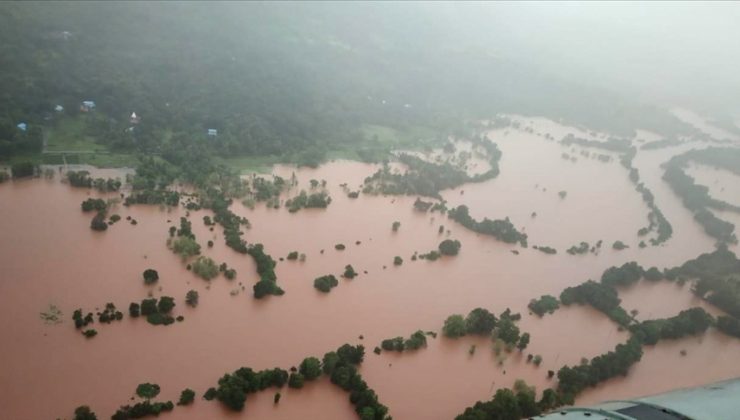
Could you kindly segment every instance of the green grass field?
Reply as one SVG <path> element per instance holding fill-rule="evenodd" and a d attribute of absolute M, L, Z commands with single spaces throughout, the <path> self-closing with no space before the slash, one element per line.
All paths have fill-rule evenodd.
<path fill-rule="evenodd" d="M 16 163 L 29 161 L 38 164 L 44 164 L 41 153 L 37 153 L 35 154 L 20 154 L 14 155 L 10 157 L 3 157 L 0 161 L 2 164 L 10 166 Z"/>
<path fill-rule="evenodd" d="M 139 161 L 135 155 L 131 154 L 107 153 L 101 153 L 97 154 L 81 154 L 77 155 L 80 162 L 81 163 L 103 168 L 112 168 L 127 167 L 134 168 L 138 165 Z"/>
<path fill-rule="evenodd" d="M 362 134 L 366 141 L 376 143 L 380 145 L 392 148 L 407 147 L 417 147 L 421 144 L 436 143 L 438 140 L 438 133 L 428 127 L 414 126 L 402 129 L 396 129 L 391 127 L 371 124 L 363 124 L 360 129 Z"/>
<path fill-rule="evenodd" d="M 80 116 L 76 118 L 65 118 L 57 121 L 53 128 L 48 128 L 46 134 L 46 152 L 53 152 L 67 151 L 73 153 L 65 153 L 66 163 L 71 164 L 87 164 L 98 167 L 135 167 L 139 161 L 135 155 L 124 153 L 109 153 L 106 146 L 97 143 L 93 137 L 84 134 L 88 118 L 92 116 Z M 62 165 L 64 160 L 61 154 L 43 154 L 31 157 L 31 159 L 43 164 Z"/>
<path fill-rule="evenodd" d="M 238 171 L 242 174 L 247 174 L 255 172 L 260 173 L 270 173 L 273 165 L 287 161 L 278 156 L 236 156 L 238 157 L 220 158 L 216 158 L 217 162 L 221 163 L 234 170 Z"/>
<path fill-rule="evenodd" d="M 104 145 L 97 144 L 93 138 L 84 134 L 86 121 L 84 118 L 65 118 L 58 121 L 53 129 L 48 129 L 46 151 L 108 151 Z"/>

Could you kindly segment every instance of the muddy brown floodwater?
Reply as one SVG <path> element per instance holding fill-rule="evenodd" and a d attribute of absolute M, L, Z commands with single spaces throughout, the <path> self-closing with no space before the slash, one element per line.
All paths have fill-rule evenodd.
<path fill-rule="evenodd" d="M 216 245 L 203 253 L 238 270 L 233 282 L 221 276 L 208 283 L 194 276 L 166 246 L 168 228 L 186 214 L 182 208 L 168 210 L 152 206 L 119 207 L 113 210 L 125 219 L 99 234 L 89 229 L 91 215 L 80 212 L 80 202 L 96 193 L 44 178 L 0 184 L 0 308 L 1 363 L 0 403 L 7 418 L 30 419 L 69 417 L 76 405 L 89 404 L 103 419 L 129 401 L 138 383 L 153 382 L 162 386 L 161 400 L 177 400 L 182 388 L 193 388 L 199 396 L 223 374 L 245 365 L 257 369 L 296 366 L 305 356 L 320 356 L 346 342 L 365 344 L 367 351 L 361 373 L 396 419 L 449 419 L 477 400 L 489 398 L 496 388 L 524 379 L 541 390 L 554 384 L 545 373 L 608 351 L 628 337 L 600 313 L 586 307 L 569 307 L 541 319 L 526 312 L 528 300 L 544 294 L 558 295 L 563 288 L 599 277 L 605 268 L 633 260 L 647 266 L 670 267 L 712 249 L 713 241 L 698 228 L 678 199 L 661 179 L 660 164 L 684 148 L 640 152 L 634 162 L 674 229 L 674 237 L 663 246 L 638 249 L 636 231 L 646 224 L 647 209 L 619 163 L 580 158 L 574 163 L 559 156 L 569 149 L 535 134 L 509 129 L 489 133 L 503 152 L 500 177 L 484 183 L 467 185 L 443 193 L 451 205 L 468 204 L 474 217 L 509 218 L 528 233 L 530 244 L 555 246 L 559 254 L 546 255 L 532 249 L 522 249 L 470 231 L 437 214 L 421 214 L 412 209 L 415 197 L 363 196 L 350 200 L 339 184 L 346 183 L 355 191 L 377 166 L 339 160 L 311 170 L 278 165 L 274 172 L 288 177 L 295 171 L 304 189 L 312 178 L 326 180 L 333 200 L 327 210 L 269 210 L 260 204 L 253 211 L 236 202 L 231 209 L 249 219 L 253 227 L 244 234 L 248 242 L 261 242 L 276 260 L 294 250 L 307 254 L 306 262 L 280 261 L 275 272 L 286 295 L 255 301 L 250 290 L 257 277 L 253 260 L 226 247 L 219 227 L 211 233 L 201 220 L 209 211 L 190 212 L 194 232 L 202 246 L 211 238 Z M 649 349 L 628 375 L 585 393 L 579 402 L 637 395 L 740 376 L 740 344 L 713 332 L 701 337 L 662 343 Z M 374 355 L 371 350 L 385 338 L 408 335 L 418 329 L 439 331 L 446 316 L 481 306 L 499 313 L 508 307 L 524 315 L 519 327 L 533 336 L 526 354 L 512 353 L 499 365 L 486 338 L 429 339 L 429 347 L 413 353 Z M 176 408 L 167 418 L 344 419 L 356 417 L 346 394 L 323 378 L 299 391 L 284 389 L 280 405 L 272 405 L 272 390 L 249 396 L 243 413 L 227 413 L 220 404 L 199 399 L 189 408 Z M 142 318 L 95 326 L 99 335 L 88 341 L 75 330 L 70 316 L 76 308 L 91 310 L 112 301 L 125 313 L 130 302 L 144 299 L 150 293 L 176 297 L 175 315 L 184 315 L 184 322 L 165 327 L 148 325 Z M 639 309 L 641 316 L 669 316 L 696 304 L 688 290 L 669 285 L 639 285 L 624 292 L 626 307 Z M 431 262 L 409 259 L 415 251 L 428 252 L 448 235 L 437 234 L 440 223 L 463 245 L 459 256 Z M 316 276 L 341 273 L 349 263 L 361 274 L 353 280 L 344 280 L 328 295 L 318 293 L 311 284 Z M 572 244 L 604 240 L 600 255 L 570 256 L 563 251 Z M 45 325 L 38 317 L 52 303 L 64 312 L 63 324 Z M 200 305 L 195 309 L 184 306 L 184 294 L 192 288 L 200 292 Z M 141 275 L 149 267 L 161 274 L 157 286 L 144 286 Z M 544 358 L 539 368 L 525 362 L 527 352 Z M 610 249 L 616 239 L 632 246 L 621 252 Z M 392 266 L 395 255 L 405 258 L 402 267 Z M 128 215 L 139 221 L 136 227 L 125 222 Z M 402 222 L 398 233 L 391 230 L 393 221 Z M 343 252 L 333 249 L 338 242 L 348 246 Z M 560 190 L 569 192 L 564 200 L 557 196 Z"/>

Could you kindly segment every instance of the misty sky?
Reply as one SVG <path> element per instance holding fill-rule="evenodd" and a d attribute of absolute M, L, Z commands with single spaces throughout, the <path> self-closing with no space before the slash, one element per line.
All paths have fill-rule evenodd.
<path fill-rule="evenodd" d="M 740 112 L 740 22 L 740 3 L 736 2 L 540 2 L 522 3 L 507 2 L 503 3 L 459 3 L 436 6 L 468 23 L 466 31 L 484 41 L 487 47 L 503 55 L 543 66 L 547 70 L 588 83 L 611 86 L 617 90 L 640 95 L 642 99 L 661 102 L 681 102 L 698 107 L 710 107 Z"/>

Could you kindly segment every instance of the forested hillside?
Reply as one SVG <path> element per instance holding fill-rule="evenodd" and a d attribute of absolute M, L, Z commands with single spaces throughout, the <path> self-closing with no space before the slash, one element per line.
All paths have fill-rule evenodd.
<path fill-rule="evenodd" d="M 654 107 L 635 103 L 607 91 L 547 77 L 546 70 L 529 68 L 490 53 L 496 47 L 482 48 L 464 27 L 441 9 L 382 4 L 346 4 L 176 3 L 0 3 L 0 157 L 41 150 L 41 131 L 51 128 L 61 119 L 77 119 L 83 99 L 96 102 L 94 115 L 84 115 L 83 132 L 112 151 L 174 153 L 190 148 L 219 155 L 276 156 L 315 164 L 328 151 L 351 150 L 370 160 L 399 145 L 382 138 L 382 129 L 389 128 L 408 135 L 394 137 L 416 142 L 422 137 L 443 138 L 472 119 L 488 117 L 497 112 L 515 112 L 559 118 L 591 128 L 627 135 L 636 127 L 672 134 L 689 129 L 669 114 Z M 135 111 L 142 121 L 130 131 L 129 117 Z M 206 137 L 207 128 L 219 130 L 217 137 Z M 25 121 L 30 127 L 24 133 L 15 126 Z M 64 107 L 63 113 L 54 113 L 56 104 Z"/>

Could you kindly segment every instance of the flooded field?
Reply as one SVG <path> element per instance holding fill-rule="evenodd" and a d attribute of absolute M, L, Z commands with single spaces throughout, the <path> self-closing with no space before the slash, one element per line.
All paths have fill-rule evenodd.
<path fill-rule="evenodd" d="M 736 144 L 740 141 L 740 137 L 735 134 L 714 125 L 713 125 L 704 117 L 691 110 L 680 108 L 675 108 L 671 111 L 674 115 L 683 121 L 693 126 L 703 133 L 704 133 L 710 136 L 715 140 L 727 140 Z"/>
<path fill-rule="evenodd" d="M 709 194 L 714 198 L 735 206 L 740 206 L 740 175 L 734 173 L 727 170 L 710 167 L 710 166 L 693 163 L 688 166 L 686 173 L 690 176 L 694 178 L 696 183 L 705 186 L 709 189 Z"/>
<path fill-rule="evenodd" d="M 735 368 L 740 352 L 736 338 L 726 336 L 716 331 L 711 330 L 702 336 L 662 341 L 654 346 L 646 346 L 641 361 L 632 368 L 627 377 L 619 377 L 605 382 L 594 388 L 584 391 L 579 400 L 582 404 L 595 403 L 607 400 L 627 399 L 636 396 L 644 396 L 656 394 L 679 388 L 697 386 L 720 380 L 734 378 L 739 375 Z M 711 377 L 711 381 L 706 380 Z"/>
<path fill-rule="evenodd" d="M 619 289 L 619 295 L 622 300 L 622 306 L 629 312 L 634 311 L 635 318 L 641 321 L 655 319 L 668 318 L 676 315 L 681 308 L 701 307 L 712 315 L 723 315 L 722 311 L 691 293 L 689 284 L 644 281 L 631 287 Z M 656 305 L 655 302 L 668 301 L 671 305 Z"/>
<path fill-rule="evenodd" d="M 326 210 L 305 209 L 295 213 L 258 205 L 253 211 L 236 201 L 230 209 L 252 223 L 244 238 L 251 243 L 261 243 L 276 260 L 294 250 L 306 254 L 306 261 L 279 261 L 275 271 L 285 296 L 254 300 L 250 288 L 258 280 L 254 260 L 225 247 L 220 226 L 211 232 L 201 219 L 211 211 L 191 211 L 189 217 L 199 244 L 213 239 L 213 248 L 202 247 L 202 253 L 237 270 L 237 278 L 230 281 L 220 276 L 209 283 L 195 276 L 166 245 L 169 230 L 187 211 L 140 205 L 112 209 L 124 219 L 102 233 L 90 231 L 90 214 L 81 213 L 79 203 L 90 196 L 114 197 L 62 184 L 60 177 L 9 182 L 0 186 L 0 267 L 0 304 L 8 315 L 0 320 L 2 372 L 0 402 L 10 419 L 66 417 L 77 405 L 88 404 L 104 418 L 131 398 L 138 383 L 153 382 L 162 386 L 161 400 L 176 400 L 182 388 L 193 388 L 198 395 L 194 406 L 177 409 L 166 418 L 344 419 L 356 416 L 346 394 L 324 377 L 300 390 L 282 389 L 283 400 L 275 407 L 270 390 L 248 396 L 246 409 L 241 414 L 227 413 L 219 403 L 202 401 L 199 396 L 222 375 L 245 365 L 257 369 L 297 366 L 305 356 L 320 356 L 344 343 L 365 344 L 366 356 L 360 372 L 396 419 L 448 419 L 499 388 L 523 378 L 539 390 L 555 385 L 546 372 L 604 353 L 629 337 L 610 320 L 589 307 L 566 307 L 542 318 L 527 313 L 530 299 L 600 277 L 605 268 L 634 260 L 645 266 L 672 267 L 713 249 L 713 245 L 662 178 L 661 164 L 690 145 L 638 153 L 633 163 L 674 229 L 673 238 L 661 246 L 639 249 L 637 231 L 646 224 L 648 209 L 617 159 L 605 163 L 535 133 L 551 133 L 557 141 L 572 129 L 533 118 L 535 132 L 494 130 L 487 134 L 503 151 L 498 178 L 442 192 L 450 207 L 465 204 L 474 218 L 506 218 L 529 235 L 530 249 L 507 244 L 471 231 L 440 214 L 414 211 L 412 196 L 366 196 L 350 199 L 340 183 L 355 191 L 379 166 L 340 160 L 312 169 L 277 166 L 273 172 L 289 179 L 294 172 L 300 183 L 283 197 L 294 196 L 313 179 L 326 180 L 332 203 Z M 711 331 L 703 337 L 662 342 L 649 349 L 626 378 L 611 381 L 583 394 L 578 403 L 634 396 L 740 376 L 740 342 Z M 406 336 L 419 329 L 439 331 L 448 314 L 464 314 L 479 306 L 498 314 L 507 308 L 524 315 L 518 326 L 533 337 L 525 353 L 509 352 L 502 361 L 494 355 L 490 338 L 430 339 L 428 348 L 413 352 L 373 354 L 372 349 L 387 337 Z M 149 294 L 175 296 L 174 314 L 186 319 L 169 327 L 149 325 L 143 318 L 96 326 L 99 335 L 88 341 L 75 330 L 70 316 L 77 307 L 89 312 L 112 301 L 122 311 Z M 696 305 L 718 312 L 692 296 L 688 286 L 643 283 L 622 292 L 625 309 L 638 309 L 638 319 L 667 317 Z M 463 243 L 460 255 L 433 261 L 411 261 L 411 255 L 432 250 L 447 236 Z M 348 263 L 360 274 L 352 280 L 343 279 L 328 296 L 315 291 L 312 279 L 325 274 L 339 275 Z M 604 241 L 600 253 L 570 256 L 564 250 L 582 241 L 592 243 Z M 51 303 L 63 310 L 64 323 L 45 325 L 38 317 Z M 156 286 L 144 286 L 141 273 L 149 267 L 158 270 L 160 279 Z M 193 309 L 184 304 L 185 293 L 192 288 L 200 292 L 200 305 Z M 547 245 L 558 249 L 557 255 L 542 254 L 530 245 Z M 542 356 L 539 368 L 525 361 L 528 353 Z M 618 252 L 610 247 L 618 239 L 631 247 Z M 29 404 L 29 395 L 44 395 L 43 404 Z M 393 266 L 393 257 L 402 256 L 404 265 Z M 488 169 L 483 160 L 472 171 Z M 395 220 L 401 223 L 397 233 L 390 228 Z M 561 157 L 564 152 L 577 157 L 575 161 Z M 139 223 L 132 225 L 124 221 L 129 215 Z M 104 176 L 124 173 L 108 170 Z"/>
<path fill-rule="evenodd" d="M 469 206 L 472 217 L 479 219 L 486 217 L 493 219 L 509 218 L 515 226 L 523 228 L 533 245 L 551 246 L 564 252 L 569 247 L 583 241 L 593 244 L 602 239 L 609 246 L 618 239 L 637 246 L 636 233 L 644 224 L 648 210 L 628 178 L 626 170 L 615 160 L 607 163 L 580 155 L 580 147 L 566 147 L 532 133 L 518 133 L 514 135 L 503 135 L 503 129 L 487 133 L 489 137 L 498 144 L 503 154 L 500 165 L 501 173 L 497 179 L 491 182 L 465 185 L 456 189 L 446 191 L 442 194 L 452 207 L 462 204 Z M 562 158 L 564 152 L 577 157 L 575 161 Z M 558 194 L 562 191 L 566 192 L 564 199 Z M 596 183 L 592 177 L 595 173 L 598 178 Z"/>

